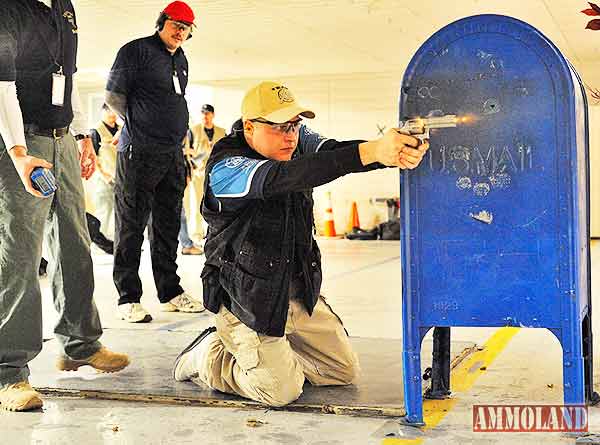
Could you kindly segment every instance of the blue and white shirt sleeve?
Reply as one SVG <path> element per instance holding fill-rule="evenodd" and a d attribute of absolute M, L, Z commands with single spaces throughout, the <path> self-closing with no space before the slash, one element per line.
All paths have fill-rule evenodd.
<path fill-rule="evenodd" d="M 317 153 L 329 139 L 312 130 L 305 125 L 301 125 L 299 132 L 298 146 L 297 149 L 300 154 L 304 154 Z"/>
<path fill-rule="evenodd" d="M 275 161 L 254 159 L 240 156 L 236 156 L 221 160 L 214 165 L 209 175 L 209 183 L 212 192 L 217 199 L 226 198 L 263 199 L 263 187 L 268 172 L 273 165 Z"/>

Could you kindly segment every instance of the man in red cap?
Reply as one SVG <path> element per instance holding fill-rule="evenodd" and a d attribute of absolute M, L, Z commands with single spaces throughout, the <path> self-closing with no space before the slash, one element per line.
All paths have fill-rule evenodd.
<path fill-rule="evenodd" d="M 190 37 L 195 19 L 192 9 L 184 2 L 176 1 L 169 4 L 160 14 L 156 22 L 157 32 L 151 36 L 134 40 L 120 49 L 110 73 L 106 89 L 106 103 L 125 121 L 119 141 L 115 185 L 115 237 L 113 278 L 119 294 L 118 316 L 128 322 L 148 322 L 153 318 L 141 305 L 142 287 L 138 272 L 144 231 L 152 213 L 152 221 L 149 228 L 149 237 L 153 272 L 162 311 L 199 312 L 205 310 L 201 302 L 186 293 L 180 285 L 176 262 L 182 200 L 186 183 L 182 143 L 188 128 L 189 115 L 185 95 L 188 79 L 188 63 L 181 46 Z"/>

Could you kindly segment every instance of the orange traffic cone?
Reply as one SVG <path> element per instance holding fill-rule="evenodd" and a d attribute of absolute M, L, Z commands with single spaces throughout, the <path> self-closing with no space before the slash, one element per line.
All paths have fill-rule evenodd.
<path fill-rule="evenodd" d="M 328 201 L 324 216 L 324 237 L 336 237 L 336 234 L 334 221 L 331 200 L 331 193 L 328 191 L 327 196 Z"/>
<path fill-rule="evenodd" d="M 351 212 L 352 229 L 359 229 L 360 227 L 359 217 L 357 208 L 357 204 L 356 201 L 353 201 L 352 206 Z"/>

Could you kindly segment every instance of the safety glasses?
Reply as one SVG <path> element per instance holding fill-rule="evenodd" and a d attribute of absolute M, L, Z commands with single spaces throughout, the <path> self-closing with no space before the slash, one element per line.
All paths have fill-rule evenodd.
<path fill-rule="evenodd" d="M 276 123 L 272 122 L 259 118 L 257 119 L 252 119 L 251 122 L 255 122 L 267 125 L 272 129 L 277 132 L 283 134 L 294 133 L 298 132 L 302 123 L 301 119 L 294 121 L 290 121 L 283 123 Z"/>
<path fill-rule="evenodd" d="M 169 19 L 167 23 L 172 27 L 177 30 L 180 30 L 184 32 L 191 31 L 192 29 L 192 25 L 182 22 Z"/>

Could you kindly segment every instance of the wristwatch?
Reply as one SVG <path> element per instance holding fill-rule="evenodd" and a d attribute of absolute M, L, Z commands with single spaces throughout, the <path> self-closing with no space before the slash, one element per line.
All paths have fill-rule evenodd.
<path fill-rule="evenodd" d="M 83 139 L 90 138 L 90 135 L 88 134 L 78 134 L 74 136 L 74 137 L 76 141 L 79 141 Z"/>

